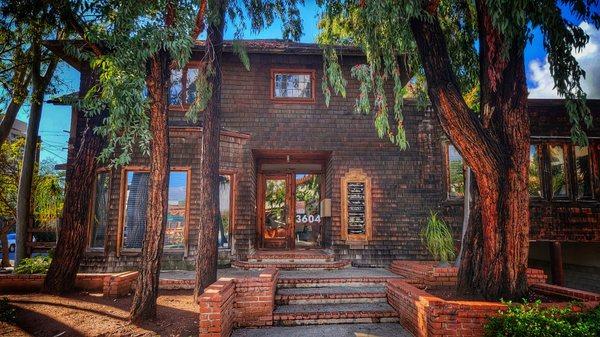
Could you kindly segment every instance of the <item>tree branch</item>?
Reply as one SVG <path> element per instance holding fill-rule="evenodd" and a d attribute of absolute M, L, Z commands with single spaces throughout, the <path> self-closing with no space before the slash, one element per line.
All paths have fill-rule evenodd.
<path fill-rule="evenodd" d="M 98 44 L 90 41 L 87 37 L 85 31 L 84 27 L 73 11 L 71 7 L 66 1 L 62 1 L 56 8 L 58 12 L 60 17 L 64 22 L 67 27 L 71 29 L 79 35 L 90 48 L 96 56 L 100 56 L 104 54 L 105 48 Z"/>
<path fill-rule="evenodd" d="M 191 36 L 193 40 L 197 40 L 199 35 L 201 34 L 205 27 L 204 26 L 204 18 L 207 4 L 207 0 L 202 0 L 200 4 L 200 7 L 195 20 L 195 25 Z"/>

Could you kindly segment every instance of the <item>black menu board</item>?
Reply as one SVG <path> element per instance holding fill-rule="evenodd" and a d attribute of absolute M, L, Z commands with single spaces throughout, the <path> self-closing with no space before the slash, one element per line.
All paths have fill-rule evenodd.
<path fill-rule="evenodd" d="M 365 182 L 347 182 L 348 214 L 348 234 L 366 234 L 365 197 Z"/>

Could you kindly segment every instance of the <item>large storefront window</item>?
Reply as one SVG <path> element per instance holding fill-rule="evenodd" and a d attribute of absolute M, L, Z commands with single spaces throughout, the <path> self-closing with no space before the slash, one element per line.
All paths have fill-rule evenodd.
<path fill-rule="evenodd" d="M 149 172 L 143 172 L 128 171 L 126 176 L 127 182 L 124 211 L 125 216 L 123 221 L 124 225 L 123 234 L 123 248 L 128 249 L 141 249 L 146 226 L 146 218 L 148 199 Z"/>
<path fill-rule="evenodd" d="M 457 150 L 453 145 L 449 144 L 448 147 L 448 158 L 449 180 L 449 187 L 448 196 L 451 198 L 464 197 L 465 180 L 464 175 L 464 169 L 463 158 Z"/>
<path fill-rule="evenodd" d="M 568 197 L 567 186 L 567 179 L 565 163 L 565 158 L 564 149 L 562 145 L 549 145 L 551 180 L 552 192 L 552 197 L 563 198 Z"/>
<path fill-rule="evenodd" d="M 320 240 L 321 227 L 320 206 L 320 176 L 316 174 L 295 174 L 296 193 L 295 196 L 295 230 L 296 246 L 301 247 L 309 247 L 316 246 Z"/>
<path fill-rule="evenodd" d="M 127 183 L 125 192 L 122 246 L 125 249 L 141 249 L 146 227 L 146 218 L 148 207 L 148 199 L 149 173 L 145 171 L 127 171 L 126 178 Z M 188 188 L 188 171 L 171 171 L 169 178 L 168 205 L 167 221 L 164 244 L 166 250 L 177 250 L 185 248 L 185 229 L 187 218 Z"/>
<path fill-rule="evenodd" d="M 590 165 L 590 156 L 588 146 L 584 147 L 574 146 L 576 175 L 578 198 L 588 198 L 592 197 L 592 188 L 591 184 L 592 178 L 592 173 Z"/>
<path fill-rule="evenodd" d="M 91 213 L 90 236 L 89 247 L 93 249 L 104 249 L 106 229 L 108 221 L 109 197 L 110 192 L 109 187 L 110 176 L 109 172 L 102 172 L 97 174 L 96 179 L 93 201 L 93 208 Z"/>
<path fill-rule="evenodd" d="M 220 217 L 218 241 L 218 246 L 222 248 L 230 248 L 231 218 L 231 207 L 232 193 L 231 195 L 232 177 L 229 175 L 219 175 L 219 191 Z"/>
<path fill-rule="evenodd" d="M 540 163 L 539 149 L 538 145 L 531 145 L 530 148 L 529 175 L 529 179 L 528 188 L 530 196 L 535 197 L 542 197 L 542 191 Z"/>
<path fill-rule="evenodd" d="M 184 249 L 185 245 L 185 228 L 187 212 L 187 196 L 188 192 L 187 187 L 188 175 L 188 171 L 177 171 L 173 172 L 170 172 L 169 181 L 168 204 L 167 224 L 165 233 L 164 246 L 165 250 L 172 249 Z"/>

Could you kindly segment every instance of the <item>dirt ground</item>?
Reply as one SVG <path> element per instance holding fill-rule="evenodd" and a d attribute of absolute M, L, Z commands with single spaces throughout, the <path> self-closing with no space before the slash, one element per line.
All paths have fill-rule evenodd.
<path fill-rule="evenodd" d="M 164 291 L 160 293 L 158 300 L 157 320 L 137 325 L 129 324 L 127 320 L 128 312 L 131 301 L 131 296 L 117 299 L 105 298 L 101 294 L 81 293 L 61 297 L 43 294 L 24 294 L 2 295 L 8 297 L 10 304 L 17 309 L 16 315 L 17 319 L 16 325 L 10 325 L 0 322 L 0 336 L 40 336 L 59 337 L 82 336 L 198 336 L 198 321 L 199 317 L 197 304 L 193 303 L 193 295 L 191 290 L 186 291 Z"/>

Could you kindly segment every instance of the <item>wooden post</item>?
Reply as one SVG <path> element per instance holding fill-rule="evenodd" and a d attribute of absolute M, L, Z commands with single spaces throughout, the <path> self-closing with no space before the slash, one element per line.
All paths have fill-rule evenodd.
<path fill-rule="evenodd" d="M 557 241 L 554 241 L 549 244 L 550 252 L 551 271 L 552 279 L 552 283 L 560 286 L 564 286 L 564 275 L 562 257 L 562 249 L 561 242 Z"/>

